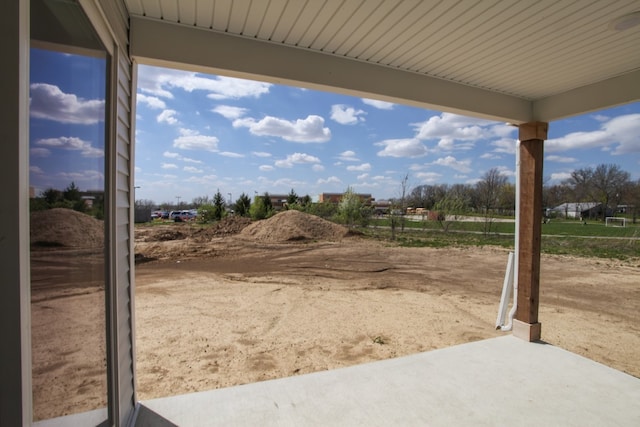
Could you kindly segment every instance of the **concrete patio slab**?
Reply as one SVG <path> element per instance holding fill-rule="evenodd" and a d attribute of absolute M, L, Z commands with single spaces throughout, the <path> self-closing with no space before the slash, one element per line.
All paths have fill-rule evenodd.
<path fill-rule="evenodd" d="M 527 343 L 511 335 L 423 353 L 345 368 L 209 391 L 157 399 L 141 403 L 179 426 L 463 426 L 640 426 L 640 379 L 545 343 Z"/>

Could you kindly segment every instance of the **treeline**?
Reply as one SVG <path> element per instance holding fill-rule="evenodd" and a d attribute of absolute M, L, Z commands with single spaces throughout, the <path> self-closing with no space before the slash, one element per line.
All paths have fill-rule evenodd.
<path fill-rule="evenodd" d="M 630 174 L 614 164 L 601 164 L 594 168 L 590 167 L 574 170 L 569 178 L 558 184 L 549 185 L 545 183 L 543 187 L 542 202 L 544 208 L 553 208 L 565 203 L 593 203 L 600 204 L 615 212 L 620 205 L 627 205 L 629 213 L 635 221 L 640 205 L 640 180 L 632 181 Z M 436 210 L 444 204 L 459 212 L 490 213 L 497 215 L 512 215 L 515 209 L 516 189 L 497 169 L 491 169 L 475 184 L 453 184 L 421 185 L 412 189 L 400 204 L 406 207 L 418 207 L 430 210 Z M 603 217 L 606 213 L 606 209 L 602 209 Z"/>
<path fill-rule="evenodd" d="M 30 211 L 38 211 L 56 208 L 63 208 L 70 209 L 93 216 L 98 219 L 104 219 L 104 192 L 92 192 L 90 197 L 83 194 L 73 181 L 63 190 L 49 188 L 45 190 L 38 196 L 30 199 Z"/>
<path fill-rule="evenodd" d="M 276 214 L 276 208 L 273 204 L 271 196 L 268 192 L 254 196 L 253 200 L 243 192 L 232 204 L 224 198 L 218 189 L 213 197 L 198 197 L 193 199 L 191 203 L 177 205 L 166 203 L 159 206 L 160 210 L 166 211 L 196 209 L 198 213 L 198 220 L 205 223 L 218 221 L 229 215 L 248 217 L 255 221 L 268 218 Z M 357 225 L 366 226 L 373 212 L 372 206 L 365 204 L 352 188 L 348 188 L 342 196 L 341 200 L 338 204 L 332 203 L 313 203 L 310 195 L 300 196 L 292 188 L 279 208 L 285 210 L 297 210 L 350 226 Z M 152 200 L 139 200 L 135 202 L 137 208 L 144 208 L 150 211 L 157 207 Z"/>
<path fill-rule="evenodd" d="M 398 197 L 390 199 L 388 213 L 392 216 L 403 216 L 409 208 L 420 208 L 441 212 L 440 220 L 468 214 L 480 215 L 486 217 L 489 232 L 492 218 L 496 216 L 511 216 L 515 213 L 516 187 L 498 168 L 488 170 L 475 184 L 426 184 L 408 188 L 408 174 L 402 181 Z M 593 168 L 576 169 L 563 183 L 543 186 L 542 202 L 543 208 L 552 208 L 565 203 L 579 203 L 590 202 L 601 204 L 614 211 L 621 205 L 628 205 L 628 212 L 635 222 L 640 204 L 640 181 L 631 181 L 630 174 L 614 164 L 603 164 Z M 276 212 L 268 192 L 251 198 L 243 192 L 235 201 L 225 200 L 219 188 L 213 197 L 197 197 L 190 203 L 160 205 L 160 210 L 197 209 L 202 220 L 209 222 L 219 220 L 232 212 L 237 215 L 250 217 L 255 220 L 267 218 Z M 367 223 L 373 211 L 372 207 L 364 204 L 349 187 L 338 204 L 330 203 L 312 203 L 310 195 L 298 196 L 292 188 L 282 208 L 300 210 L 324 218 L 350 225 Z M 147 206 L 150 210 L 157 207 L 152 200 L 136 200 L 136 206 Z"/>

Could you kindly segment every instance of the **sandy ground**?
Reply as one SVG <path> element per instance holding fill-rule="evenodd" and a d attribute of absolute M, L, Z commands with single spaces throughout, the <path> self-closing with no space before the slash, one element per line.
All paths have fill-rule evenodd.
<path fill-rule="evenodd" d="M 401 248 L 351 237 L 338 243 L 278 244 L 264 245 L 232 239 L 218 241 L 217 256 L 205 258 L 175 257 L 141 265 L 137 267 L 136 312 L 138 391 L 141 399 L 222 387 L 340 367 L 419 352 L 497 336 L 495 323 L 507 259 L 506 251 L 485 248 L 458 249 Z M 545 341 L 640 377 L 640 268 L 626 264 L 588 259 L 543 256 L 540 320 Z M 189 243 L 174 242 L 176 254 Z"/>
<path fill-rule="evenodd" d="M 448 249 L 402 248 L 352 237 L 335 242 L 260 243 L 234 236 L 216 238 L 205 244 L 191 240 L 145 241 L 145 233 L 137 231 L 136 251 L 152 260 L 136 267 L 135 326 L 138 398 L 142 400 L 324 370 L 419 352 L 502 335 L 494 329 L 507 257 L 505 250 L 483 248 Z M 554 256 L 542 256 L 540 317 L 543 340 L 640 378 L 640 264 Z M 97 285 L 77 288 L 49 286 L 34 287 L 32 308 L 34 361 L 34 393 L 36 420 L 105 406 L 104 357 L 104 334 L 99 333 L 104 307 L 103 293 Z M 61 267 L 54 262 L 47 264 L 45 251 L 35 261 L 35 272 L 43 277 Z"/>

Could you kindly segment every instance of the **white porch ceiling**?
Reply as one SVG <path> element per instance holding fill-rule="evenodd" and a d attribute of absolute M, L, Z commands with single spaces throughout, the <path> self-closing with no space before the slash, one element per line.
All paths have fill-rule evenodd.
<path fill-rule="evenodd" d="M 623 15 L 640 10 L 639 0 L 323 0 L 123 0 L 131 16 L 131 53 L 141 63 L 164 65 L 332 90 L 415 105 L 518 122 L 537 120 L 547 121 L 640 99 L 640 25 L 623 31 L 612 30 L 611 22 Z"/>

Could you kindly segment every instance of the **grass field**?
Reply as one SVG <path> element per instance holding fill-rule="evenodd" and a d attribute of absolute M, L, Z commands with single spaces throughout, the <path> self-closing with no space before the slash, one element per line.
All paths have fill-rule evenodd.
<path fill-rule="evenodd" d="M 627 223 L 627 227 L 606 227 L 602 222 L 588 221 L 586 225 L 578 221 L 568 221 L 554 220 L 542 226 L 542 253 L 558 254 L 626 260 L 640 259 L 640 225 Z M 514 245 L 514 236 L 515 224 L 511 222 L 495 222 L 491 224 L 491 233 L 484 233 L 485 223 L 469 221 L 451 222 L 446 233 L 438 221 L 405 221 L 405 232 L 400 232 L 400 227 L 396 227 L 396 240 L 400 245 L 416 247 L 497 246 L 512 249 Z M 392 238 L 388 219 L 376 219 L 365 234 L 373 238 Z"/>

